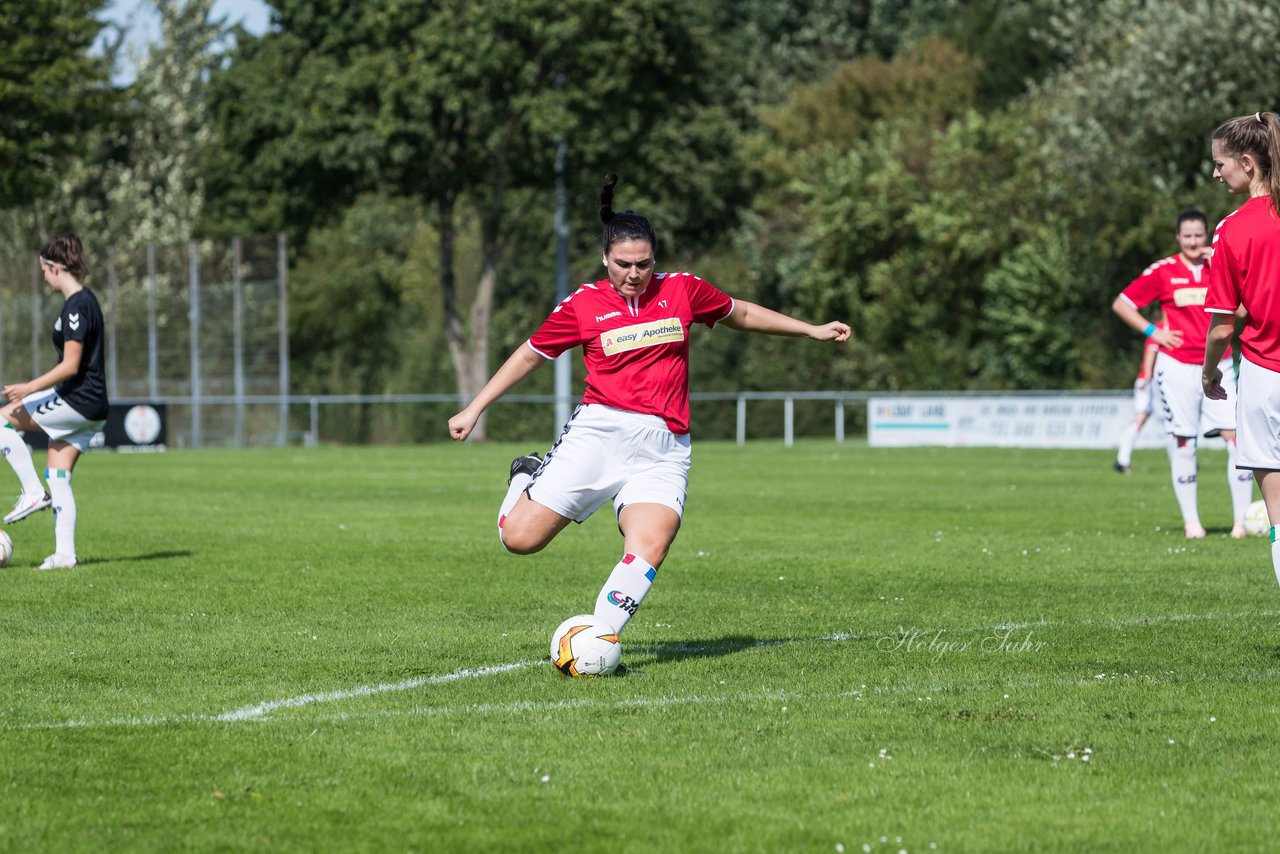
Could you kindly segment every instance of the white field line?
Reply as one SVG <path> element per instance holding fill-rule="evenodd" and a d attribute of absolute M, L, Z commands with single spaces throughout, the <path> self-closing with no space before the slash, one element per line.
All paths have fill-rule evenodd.
<path fill-rule="evenodd" d="M 230 722 L 244 721 L 262 717 L 278 709 L 299 707 L 388 693 L 408 691 L 429 685 L 434 685 L 504 673 L 541 663 L 541 661 L 526 660 L 514 663 L 495 666 L 461 670 L 443 675 L 416 677 L 395 683 L 383 683 L 343 690 L 306 694 L 281 700 L 266 701 L 214 716 L 212 720 Z"/>
<path fill-rule="evenodd" d="M 264 701 L 219 714 L 193 714 L 174 716 L 126 716 L 96 720 L 84 718 L 22 724 L 0 723 L 0 728 L 29 730 L 116 727 L 149 727 L 177 723 L 235 723 L 269 719 L 271 713 L 281 709 L 296 708 L 390 693 L 405 692 L 428 686 L 497 675 L 545 663 L 540 659 L 461 670 L 433 676 L 421 676 L 393 683 L 380 683 L 351 688 L 305 694 L 278 700 Z M 1212 612 L 1165 615 L 1153 614 L 1116 620 L 1092 619 L 1054 622 L 1043 619 L 947 630 L 954 634 L 1057 626 L 1061 627 L 1098 625 L 1124 628 L 1149 624 L 1280 617 L 1280 610 L 1229 613 Z M 439 715 L 467 712 L 532 711 L 537 709 L 574 708 L 576 703 L 591 707 L 593 700 L 538 703 L 486 704 L 453 707 L 432 707 L 397 713 L 380 712 L 374 715 Z M 741 650 L 807 642 L 843 642 L 880 639 L 885 633 L 839 633 L 818 637 L 761 640 L 742 645 Z M 692 696 L 629 700 L 606 704 L 613 707 L 691 704 L 747 699 L 754 695 L 739 694 L 723 698 Z M 712 653 L 736 648 L 732 642 L 696 645 L 654 644 L 636 648 L 640 653 Z M 937 693 L 953 690 L 958 686 L 931 685 L 927 686 L 901 686 L 871 689 L 873 693 L 914 693 L 931 690 Z M 1036 679 L 1008 684 L 1024 687 L 1042 684 L 1044 680 Z M 1088 683 L 1089 679 L 1058 679 L 1061 684 Z M 346 714 L 327 716 L 337 720 L 346 719 Z M 778 698 L 789 696 L 780 692 Z"/>

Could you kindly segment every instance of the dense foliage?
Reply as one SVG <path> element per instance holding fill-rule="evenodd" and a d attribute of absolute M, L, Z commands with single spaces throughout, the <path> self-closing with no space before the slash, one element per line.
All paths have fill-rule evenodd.
<path fill-rule="evenodd" d="M 275 0 L 267 33 L 225 32 L 204 0 L 164 0 L 165 35 L 110 112 L 77 109 L 101 88 L 101 72 L 86 49 L 95 3 L 66 3 L 39 26 L 56 31 L 20 71 L 11 56 L 1 81 L 4 209 L 66 211 L 104 231 L 122 220 L 144 224 L 111 240 L 287 232 L 292 248 L 294 383 L 308 392 L 473 391 L 500 359 L 530 333 L 554 301 L 555 151 L 563 144 L 572 280 L 599 277 L 594 191 L 605 170 L 622 174 L 619 202 L 649 214 L 661 231 L 660 266 L 696 270 L 732 293 L 817 320 L 845 318 L 856 336 L 833 360 L 792 342 L 720 333 L 695 337 L 695 388 L 1107 388 L 1128 382 L 1137 342 L 1109 313 L 1110 300 L 1147 262 L 1174 251 L 1173 221 L 1180 208 L 1200 205 L 1215 220 L 1235 204 L 1210 180 L 1206 136 L 1220 119 L 1280 104 L 1273 45 L 1280 42 L 1280 9 L 1239 0 L 1070 0 L 1063 2 L 828 0 L 691 4 L 670 0 L 591 0 L 568 7 L 548 1 L 438 0 L 422 3 Z M 1 5 L 0 25 L 13 30 L 17 4 Z M 549 370 L 530 379 L 531 392 L 550 389 Z M 30 105 L 20 124 L 8 103 Z M 73 160 L 55 181 L 54 159 Z"/>

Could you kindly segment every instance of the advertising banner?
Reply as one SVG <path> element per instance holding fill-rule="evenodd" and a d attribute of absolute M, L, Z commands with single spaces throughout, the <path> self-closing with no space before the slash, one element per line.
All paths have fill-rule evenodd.
<path fill-rule="evenodd" d="M 900 396 L 871 398 L 868 403 L 868 444 L 873 447 L 936 446 L 980 446 L 1042 448 L 1114 449 L 1123 432 L 1135 417 L 1132 395 L 1100 394 L 1096 395 L 1028 396 Z M 1153 414 L 1139 436 L 1137 448 L 1164 447 L 1164 429 L 1159 417 Z M 1221 439 L 1201 442 L 1202 446 L 1221 446 Z"/>

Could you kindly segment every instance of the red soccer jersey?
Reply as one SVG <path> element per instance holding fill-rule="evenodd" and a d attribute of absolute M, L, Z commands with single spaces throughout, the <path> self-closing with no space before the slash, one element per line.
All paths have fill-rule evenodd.
<path fill-rule="evenodd" d="M 1252 363 L 1280 373 L 1280 220 L 1275 213 L 1269 196 L 1252 197 L 1218 224 L 1213 237 L 1213 257 L 1205 312 L 1232 313 L 1242 304 L 1249 313 L 1239 339 L 1242 352 Z"/>
<path fill-rule="evenodd" d="M 578 345 L 583 347 L 586 376 L 583 403 L 603 404 L 623 410 L 661 416 L 674 434 L 689 433 L 689 332 L 694 322 L 712 326 L 730 314 L 734 305 L 733 299 L 692 273 L 654 273 L 646 290 L 635 300 L 619 294 L 607 280 L 583 285 L 554 309 L 528 343 L 533 350 L 549 360 Z"/>
<path fill-rule="evenodd" d="M 1136 308 L 1142 308 L 1153 302 L 1159 302 L 1169 328 L 1183 333 L 1182 343 L 1178 348 L 1160 348 L 1179 362 L 1198 365 L 1203 362 L 1209 319 L 1203 309 L 1207 290 L 1207 280 L 1204 268 L 1192 268 L 1186 265 L 1179 254 L 1153 263 L 1120 294 Z"/>

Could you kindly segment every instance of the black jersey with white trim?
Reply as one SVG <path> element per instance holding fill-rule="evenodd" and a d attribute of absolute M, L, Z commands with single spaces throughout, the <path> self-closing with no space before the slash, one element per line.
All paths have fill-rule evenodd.
<path fill-rule="evenodd" d="M 86 287 L 66 299 L 53 328 L 52 340 L 58 355 L 58 364 L 64 360 L 65 341 L 79 341 L 83 347 L 79 368 L 74 376 L 56 386 L 55 390 L 70 406 L 87 419 L 100 420 L 107 418 L 109 406 L 105 380 L 105 326 L 104 317 L 95 295 Z"/>

